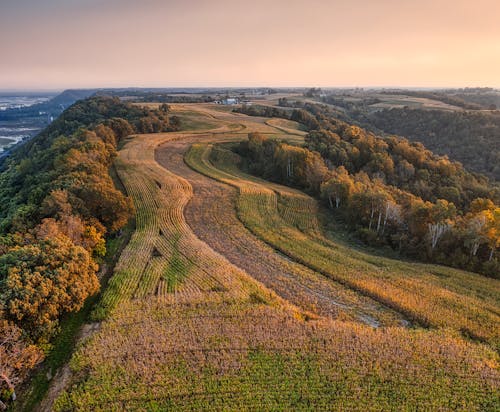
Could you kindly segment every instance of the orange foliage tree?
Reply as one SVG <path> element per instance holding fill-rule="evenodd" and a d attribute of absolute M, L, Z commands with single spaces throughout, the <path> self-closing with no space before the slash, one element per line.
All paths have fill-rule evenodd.
<path fill-rule="evenodd" d="M 30 369 L 34 367 L 43 357 L 42 351 L 34 345 L 26 342 L 23 338 L 21 329 L 14 325 L 4 320 L 0 320 L 0 410 L 8 409 L 6 403 L 10 400 L 16 400 L 15 386 L 22 381 Z"/>
<path fill-rule="evenodd" d="M 98 279 L 96 275 L 97 265 L 92 259 L 88 251 L 82 247 L 74 245 L 68 237 L 60 234 L 56 237 L 51 239 L 36 239 L 31 244 L 16 246 L 0 257 L 0 279 L 4 279 L 5 286 L 1 289 L 1 300 L 4 306 L 4 314 L 7 319 L 21 323 L 34 339 L 42 339 L 50 334 L 57 324 L 57 320 L 63 313 L 80 309 L 87 297 L 97 292 L 99 285 Z"/>

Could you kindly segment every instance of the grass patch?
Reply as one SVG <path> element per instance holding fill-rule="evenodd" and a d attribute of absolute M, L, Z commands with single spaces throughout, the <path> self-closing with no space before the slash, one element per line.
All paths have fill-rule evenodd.
<path fill-rule="evenodd" d="M 180 254 L 178 245 L 179 243 L 180 236 L 174 237 L 172 253 L 166 270 L 163 275 L 163 279 L 167 282 L 166 288 L 168 293 L 174 293 L 179 283 L 180 284 L 187 277 L 193 266 L 192 262 L 187 261 L 187 259 Z"/>

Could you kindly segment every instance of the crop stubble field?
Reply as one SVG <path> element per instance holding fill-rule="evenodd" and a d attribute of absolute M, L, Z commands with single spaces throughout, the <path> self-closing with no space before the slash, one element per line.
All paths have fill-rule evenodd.
<path fill-rule="evenodd" d="M 416 410 L 495 410 L 499 401 L 498 355 L 493 348 L 498 342 L 498 284 L 472 274 L 436 266 L 409 264 L 356 251 L 325 236 L 315 214 L 320 213 L 314 200 L 299 192 L 246 175 L 235 167 L 234 157 L 214 143 L 242 140 L 251 130 L 299 141 L 302 133 L 287 134 L 291 125 L 275 128 L 266 120 L 211 109 L 208 105 L 180 105 L 173 108 L 193 118 L 192 124 L 218 124 L 218 129 L 178 133 L 131 136 L 116 159 L 117 170 L 135 204 L 137 227 L 93 316 L 102 321 L 101 328 L 73 355 L 74 385 L 57 399 L 55 410 Z M 429 328 L 406 328 L 407 320 Z M 466 333 L 486 342 L 480 343 L 463 338 Z"/>

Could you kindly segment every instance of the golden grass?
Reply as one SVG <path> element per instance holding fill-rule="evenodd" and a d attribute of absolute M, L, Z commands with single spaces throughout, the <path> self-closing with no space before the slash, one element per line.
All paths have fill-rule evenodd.
<path fill-rule="evenodd" d="M 208 296 L 222 294 L 225 298 L 243 298 L 261 287 L 242 271 L 232 265 L 222 256 L 211 249 L 196 237 L 186 223 L 183 216 L 183 208 L 192 195 L 191 187 L 186 180 L 169 172 L 158 165 L 154 158 L 154 149 L 165 140 L 182 138 L 184 134 L 154 134 L 137 136 L 130 140 L 120 152 L 115 164 L 121 179 L 136 208 L 136 230 L 116 265 L 115 274 L 111 279 L 94 314 L 99 319 L 106 317 L 113 308 L 129 299 L 160 295 L 169 301 L 176 300 L 188 301 L 193 297 Z"/>
<path fill-rule="evenodd" d="M 233 263 L 295 305 L 307 311 L 337 319 L 356 320 L 374 325 L 399 325 L 403 322 L 398 314 L 382 306 L 372 299 L 365 297 L 281 254 L 248 231 L 235 214 L 235 205 L 237 194 L 233 187 L 219 183 L 192 170 L 183 162 L 183 156 L 192 141 L 198 140 L 194 138 L 165 143 L 157 150 L 156 159 L 164 167 L 185 178 L 193 187 L 194 195 L 184 211 L 187 222 L 196 234 L 203 240 Z M 318 230 L 318 222 L 312 219 L 303 219 L 302 201 L 292 205 L 289 201 L 283 211 L 290 220 L 294 220 L 301 227 Z M 231 154 L 225 150 L 222 154 Z M 317 206 L 312 202 L 311 207 Z M 297 192 L 297 196 L 304 196 Z"/>
<path fill-rule="evenodd" d="M 284 311 L 257 301 L 244 303 L 207 302 L 197 305 L 171 304 L 140 300 L 123 304 L 90 342 L 77 353 L 72 362 L 73 370 L 87 375 L 86 380 L 59 398 L 55 410 L 91 410 L 96 411 L 141 410 L 348 410 L 493 410 L 498 399 L 498 375 L 492 367 L 496 364 L 495 357 L 487 348 L 468 343 L 459 337 L 443 332 L 409 331 L 403 328 L 375 329 L 357 324 L 322 320 L 305 322 Z"/>

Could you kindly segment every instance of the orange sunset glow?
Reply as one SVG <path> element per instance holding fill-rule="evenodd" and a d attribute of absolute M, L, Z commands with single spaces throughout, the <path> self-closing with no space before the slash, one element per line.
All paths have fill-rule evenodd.
<path fill-rule="evenodd" d="M 500 412 L 500 0 L 0 0 L 0 412 L 199 411 L 430 411 Z"/>
<path fill-rule="evenodd" d="M 33 88 L 43 89 L 73 87 L 246 86 L 268 85 L 279 86 L 405 86 L 409 87 L 500 86 L 500 3 L 495 0 L 424 0 L 420 1 L 392 0 L 279 0 L 273 1 L 209 0 L 145 0 L 140 2 L 128 0 L 50 0 L 40 1 L 21 0 L 0 2 L 0 89 Z"/>

